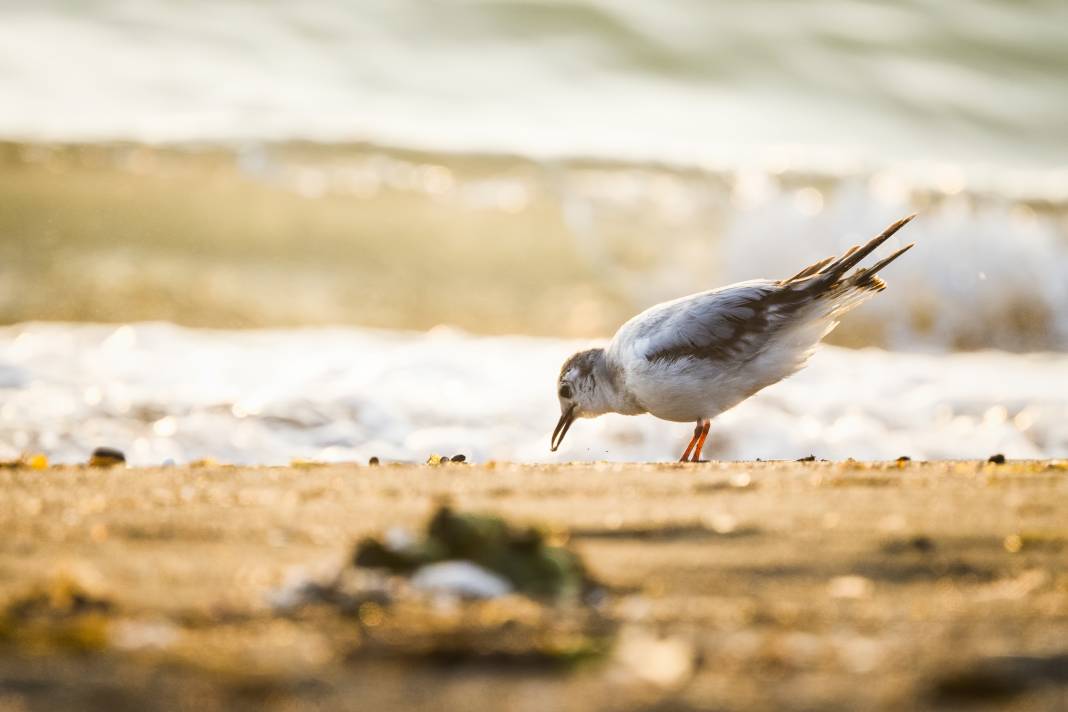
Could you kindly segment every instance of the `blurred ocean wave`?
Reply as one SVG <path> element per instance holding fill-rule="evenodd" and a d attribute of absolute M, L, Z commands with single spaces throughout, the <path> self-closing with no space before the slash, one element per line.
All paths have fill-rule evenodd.
<path fill-rule="evenodd" d="M 373 146 L 247 143 L 239 149 L 121 145 L 73 146 L 8 143 L 0 148 L 0 320 L 133 321 L 154 318 L 213 327 L 354 324 L 423 330 L 444 323 L 477 332 L 589 337 L 608 336 L 628 317 L 656 302 L 750 278 L 789 276 L 805 265 L 866 240 L 906 213 L 921 213 L 886 249 L 916 241 L 916 249 L 884 273 L 890 288 L 846 318 L 830 338 L 837 344 L 929 352 L 999 348 L 1014 352 L 1068 349 L 1068 185 L 1045 189 L 1022 181 L 995 187 L 972 181 L 952 166 L 933 164 L 928 174 L 846 168 L 822 172 L 769 165 L 735 169 L 689 169 L 653 164 L 404 151 Z"/>
<path fill-rule="evenodd" d="M 170 0 L 0 2 L 0 256 L 0 321 L 167 319 L 187 324 L 224 327 L 346 323 L 421 329 L 443 322 L 479 332 L 603 336 L 636 311 L 663 299 L 752 277 L 782 275 L 867 238 L 904 213 L 922 213 L 899 238 L 918 247 L 886 272 L 889 290 L 849 317 L 832 337 L 840 344 L 916 350 L 1068 350 L 1068 100 L 1068 5 L 1060 0 L 872 3 L 842 0 L 725 2 L 616 0 L 322 0 L 318 2 Z"/>
<path fill-rule="evenodd" d="M 80 0 L 0 2 L 0 136 L 28 140 L 244 141 L 300 138 L 328 142 L 357 140 L 448 151 L 502 151 L 537 156 L 592 156 L 699 164 L 736 163 L 790 156 L 802 166 L 824 168 L 846 159 L 879 167 L 894 161 L 940 161 L 995 173 L 1006 167 L 1063 167 L 1067 159 L 1063 128 L 1068 114 L 1068 5 L 1058 0 L 978 0 L 964 4 L 929 0 L 876 3 L 849 0 L 755 0 L 744 3 L 696 0 L 436 0 L 328 0 L 294 3 L 283 0 Z"/>
<path fill-rule="evenodd" d="M 192 330 L 163 324 L 102 325 L 30 324 L 0 329 L 0 458 L 41 451 L 57 462 L 83 462 L 94 447 L 106 445 L 123 448 L 132 464 L 184 463 L 207 457 L 232 463 L 287 464 L 293 459 L 366 462 L 370 458 L 422 462 L 431 454 L 463 454 L 476 461 L 663 460 L 675 459 L 690 435 L 690 426 L 643 417 L 607 416 L 577 423 L 558 454 L 548 452 L 549 432 L 559 413 L 552 380 L 563 359 L 586 342 L 522 337 L 474 337 L 448 328 L 415 334 L 352 329 L 233 331 Z M 876 349 L 850 350 L 824 346 L 808 368 L 716 419 L 707 454 L 714 459 L 797 458 L 811 454 L 828 458 L 984 458 L 996 451 L 1015 458 L 1068 457 L 1068 359 L 1062 354 L 1010 354 L 993 351 L 937 355 L 889 353 Z"/>

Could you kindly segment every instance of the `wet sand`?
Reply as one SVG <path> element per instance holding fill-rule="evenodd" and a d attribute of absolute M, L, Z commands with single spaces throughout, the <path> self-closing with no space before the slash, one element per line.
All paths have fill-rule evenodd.
<path fill-rule="evenodd" d="M 0 647 L 0 709 L 198 709 L 548 710 L 947 709 L 987 705 L 1001 709 L 1064 709 L 1068 704 L 1068 462 L 942 463 L 713 463 L 696 465 L 430 466 L 230 468 L 0 470 Z M 470 605 L 438 600 L 423 607 L 314 605 L 284 612 L 272 606 L 288 580 L 326 575 L 348 562 L 356 539 L 400 524 L 417 530 L 444 497 L 460 511 L 496 513 L 512 522 L 537 524 L 580 554 L 605 591 L 588 608 L 539 606 L 518 596 Z"/>

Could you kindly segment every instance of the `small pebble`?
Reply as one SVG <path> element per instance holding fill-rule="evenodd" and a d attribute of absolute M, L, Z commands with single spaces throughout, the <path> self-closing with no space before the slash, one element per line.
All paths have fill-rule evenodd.
<path fill-rule="evenodd" d="M 114 448 L 106 447 L 98 447 L 92 453 L 89 462 L 89 466 L 106 468 L 115 466 L 125 464 L 126 460 L 124 453 Z"/>
<path fill-rule="evenodd" d="M 812 462 L 816 460 L 815 456 L 810 454 L 809 456 L 803 457 L 798 459 L 797 462 Z"/>
<path fill-rule="evenodd" d="M 635 625 L 623 627 L 614 651 L 615 660 L 635 678 L 662 688 L 675 688 L 684 685 L 693 675 L 698 662 L 698 653 L 693 642 L 683 637 L 664 637 Z"/>
<path fill-rule="evenodd" d="M 913 537 L 908 541 L 908 545 L 914 550 L 922 552 L 932 552 L 935 548 L 935 543 L 930 537 L 923 535 L 918 535 Z"/>
<path fill-rule="evenodd" d="M 1011 553 L 1018 553 L 1023 547 L 1023 540 L 1021 536 L 1017 534 L 1006 536 L 1003 542 L 1004 549 Z"/>
<path fill-rule="evenodd" d="M 376 456 L 372 456 L 369 460 L 369 466 L 378 466 L 380 463 L 380 459 Z"/>
<path fill-rule="evenodd" d="M 833 577 L 828 584 L 828 593 L 830 597 L 841 599 L 865 599 L 871 597 L 874 586 L 872 581 L 865 577 L 854 575 Z"/>
<path fill-rule="evenodd" d="M 466 456 L 463 454 L 457 454 L 451 457 L 451 462 L 458 463 L 462 463 L 466 461 Z"/>
<path fill-rule="evenodd" d="M 911 462 L 911 457 L 904 455 L 897 457 L 896 462 L 901 463 Z"/>
<path fill-rule="evenodd" d="M 997 465 L 1005 464 L 1006 458 L 1003 454 L 998 453 L 989 457 L 987 462 L 993 464 L 999 464 Z"/>

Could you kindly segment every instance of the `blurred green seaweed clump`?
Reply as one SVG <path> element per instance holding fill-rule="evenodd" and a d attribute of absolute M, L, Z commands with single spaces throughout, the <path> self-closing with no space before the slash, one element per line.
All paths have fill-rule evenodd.
<path fill-rule="evenodd" d="M 575 599 L 590 591 L 594 585 L 580 557 L 569 549 L 548 544 L 543 532 L 533 527 L 513 527 L 498 516 L 456 513 L 448 506 L 441 506 L 430 519 L 424 539 L 396 544 L 369 537 L 358 542 L 354 557 L 355 566 L 385 569 L 397 574 L 411 575 L 424 566 L 447 561 L 469 561 L 507 580 L 517 592 L 539 599 Z"/>

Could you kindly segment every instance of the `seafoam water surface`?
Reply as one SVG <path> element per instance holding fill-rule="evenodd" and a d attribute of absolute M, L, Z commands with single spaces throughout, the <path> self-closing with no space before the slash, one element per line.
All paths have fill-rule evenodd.
<path fill-rule="evenodd" d="M 463 453 L 474 460 L 499 459 L 534 461 L 675 459 L 688 439 L 692 426 L 639 417 L 610 416 L 576 423 L 558 454 L 548 451 L 549 435 L 558 415 L 553 383 L 561 361 L 582 343 L 521 337 L 475 337 L 445 328 L 422 334 L 349 329 L 232 332 L 192 330 L 158 324 L 114 326 L 33 324 L 0 329 L 0 456 L 41 450 L 57 461 L 82 462 L 96 445 L 123 448 L 132 463 L 147 465 L 212 457 L 224 462 L 285 464 L 295 458 L 335 461 L 366 461 L 369 457 L 420 462 L 430 455 Z M 998 352 L 934 355 L 823 347 L 803 372 L 766 390 L 714 421 L 709 457 L 727 459 L 822 457 L 831 458 L 977 458 L 1000 452 L 1010 457 L 1068 457 L 1068 356 L 1061 354 L 1014 355 Z"/>

